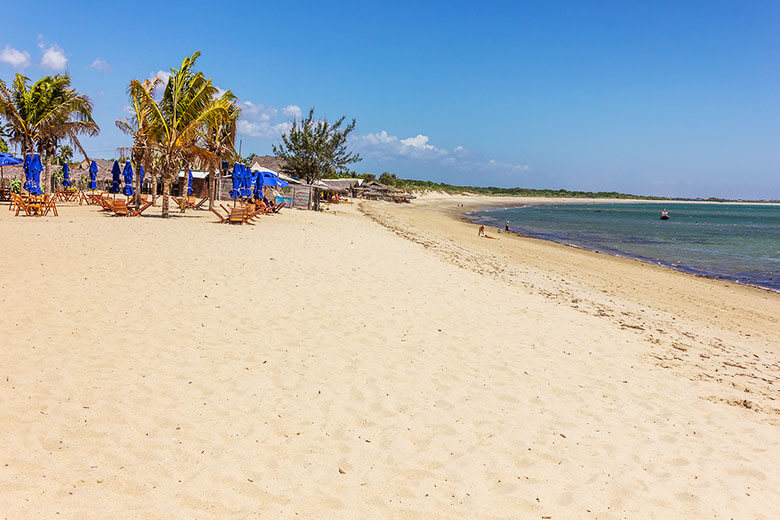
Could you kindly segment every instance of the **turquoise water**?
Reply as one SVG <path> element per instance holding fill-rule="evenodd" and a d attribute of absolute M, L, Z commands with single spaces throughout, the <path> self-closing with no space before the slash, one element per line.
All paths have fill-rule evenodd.
<path fill-rule="evenodd" d="M 754 285 L 780 291 L 780 205 L 762 206 L 723 204 L 614 203 L 610 204 L 567 204 L 539 205 L 478 211 L 471 215 L 475 222 L 503 229 L 505 220 L 509 220 L 512 231 L 561 243 L 618 255 L 631 257 L 706 276 Z M 659 217 L 662 209 L 668 209 L 671 219 L 663 222 Z"/>

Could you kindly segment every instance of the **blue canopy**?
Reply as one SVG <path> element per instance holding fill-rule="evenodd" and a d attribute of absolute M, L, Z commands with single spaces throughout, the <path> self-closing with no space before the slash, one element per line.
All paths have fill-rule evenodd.
<path fill-rule="evenodd" d="M 7 153 L 0 153 L 0 166 L 7 166 L 19 164 L 23 163 L 23 160 L 15 157 L 11 154 Z"/>
<path fill-rule="evenodd" d="M 97 171 L 98 173 L 98 168 L 95 161 L 93 160 L 89 168 L 90 175 L 90 179 L 89 186 L 90 190 L 94 190 L 97 189 L 96 179 Z"/>
<path fill-rule="evenodd" d="M 113 164 L 112 171 L 112 184 L 110 188 L 109 187 L 109 192 L 114 194 L 119 193 L 120 189 L 119 187 L 121 171 L 119 166 L 118 161 L 115 160 Z"/>
<path fill-rule="evenodd" d="M 26 154 L 24 162 L 24 169 L 26 180 L 24 187 L 31 195 L 41 195 L 42 191 L 40 187 L 40 174 L 43 168 L 41 162 L 40 157 L 37 153 L 32 156 Z"/>
<path fill-rule="evenodd" d="M 241 197 L 241 188 L 243 180 L 242 181 L 241 172 L 244 166 L 238 163 L 235 163 L 232 174 L 232 183 L 233 189 L 229 191 L 230 198 L 237 198 Z"/>
<path fill-rule="evenodd" d="M 69 167 L 67 163 L 66 162 L 63 166 L 63 185 L 66 187 L 70 187 L 71 183 L 69 175 Z"/>
<path fill-rule="evenodd" d="M 142 186 L 144 178 L 145 173 L 142 165 L 139 165 L 138 169 L 139 179 L 139 186 Z"/>
<path fill-rule="evenodd" d="M 191 169 L 189 169 L 188 176 L 187 191 L 187 195 L 192 195 L 193 191 L 192 187 L 193 183 L 193 177 Z"/>
<path fill-rule="evenodd" d="M 270 186 L 275 186 L 283 188 L 288 186 L 289 183 L 281 179 L 276 175 L 269 171 L 265 171 L 263 174 L 263 181 L 265 185 Z"/>
<path fill-rule="evenodd" d="M 127 161 L 124 167 L 123 173 L 125 181 L 123 192 L 127 197 L 133 196 L 134 192 L 132 185 L 133 177 L 133 172 L 132 167 L 130 161 Z"/>

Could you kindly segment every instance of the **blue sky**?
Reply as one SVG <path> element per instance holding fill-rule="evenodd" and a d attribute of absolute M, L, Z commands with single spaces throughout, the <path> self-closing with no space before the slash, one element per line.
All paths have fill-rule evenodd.
<path fill-rule="evenodd" d="M 347 115 L 359 121 L 352 144 L 365 158 L 355 169 L 462 184 L 621 191 L 672 196 L 719 196 L 780 199 L 780 2 L 551 2 L 345 3 L 333 6 L 320 3 L 188 2 L 170 6 L 165 2 L 134 2 L 132 7 L 106 2 L 36 2 L 35 23 L 4 24 L 0 37 L 0 77 L 7 81 L 19 70 L 33 79 L 66 69 L 78 89 L 92 97 L 101 136 L 85 140 L 90 155 L 109 158 L 129 141 L 113 125 L 125 113 L 127 82 L 167 71 L 197 49 L 203 53 L 198 66 L 221 88 L 232 90 L 242 102 L 242 153 L 267 154 L 292 115 L 311 106 L 331 118 Z M 5 19 L 30 20 L 29 7 L 17 1 L 3 8 Z"/>

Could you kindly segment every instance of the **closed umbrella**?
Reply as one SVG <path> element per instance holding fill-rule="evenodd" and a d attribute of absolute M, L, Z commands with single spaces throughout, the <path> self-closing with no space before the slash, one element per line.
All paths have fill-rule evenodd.
<path fill-rule="evenodd" d="M 94 191 L 97 187 L 96 180 L 96 176 L 98 172 L 98 168 L 95 161 L 93 160 L 89 168 L 90 176 L 89 188 Z"/>
<path fill-rule="evenodd" d="M 262 172 L 259 171 L 255 172 L 256 180 L 254 198 L 262 200 L 263 196 L 263 189 L 265 182 L 264 176 L 263 176 Z"/>
<path fill-rule="evenodd" d="M 192 195 L 193 191 L 192 187 L 193 183 L 193 175 L 191 170 L 190 168 L 188 174 L 187 195 Z"/>
<path fill-rule="evenodd" d="M 235 163 L 232 174 L 232 188 L 229 192 L 229 197 L 236 199 L 241 197 L 241 187 L 242 183 L 241 172 L 242 165 Z"/>
<path fill-rule="evenodd" d="M 127 161 L 124 167 L 123 173 L 125 181 L 123 192 L 127 197 L 131 197 L 134 193 L 133 186 L 132 188 L 133 172 L 132 167 L 130 161 Z"/>
<path fill-rule="evenodd" d="M 109 192 L 113 194 L 119 193 L 120 189 L 119 185 L 120 183 L 120 179 L 121 171 L 119 166 L 118 161 L 115 160 L 113 164 L 112 171 L 112 184 L 110 188 L 109 187 Z"/>
<path fill-rule="evenodd" d="M 66 187 L 70 187 L 71 183 L 69 175 L 69 167 L 67 163 L 66 162 L 63 166 L 63 185 Z"/>
<path fill-rule="evenodd" d="M 139 188 L 142 192 L 142 189 L 144 178 L 145 173 L 142 165 L 138 165 L 139 184 Z"/>
<path fill-rule="evenodd" d="M 31 158 L 28 153 L 25 158 L 24 168 L 27 181 L 24 184 L 25 189 L 32 195 L 41 195 L 42 191 L 40 187 L 40 174 L 43 169 L 39 154 L 34 154 Z"/>

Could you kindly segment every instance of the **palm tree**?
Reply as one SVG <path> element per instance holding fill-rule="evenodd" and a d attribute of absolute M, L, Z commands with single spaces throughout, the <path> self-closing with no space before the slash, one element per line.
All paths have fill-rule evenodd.
<path fill-rule="evenodd" d="M 160 77 L 153 80 L 146 80 L 141 83 L 141 88 L 146 95 L 142 97 L 133 94 L 132 83 L 128 88 L 128 93 L 133 113 L 131 118 L 124 118 L 116 121 L 116 126 L 125 133 L 133 137 L 133 145 L 130 150 L 131 160 L 137 167 L 142 165 L 146 173 L 151 175 L 152 183 L 156 188 L 156 177 L 153 165 L 153 154 L 154 150 L 149 115 L 150 107 L 145 101 L 147 95 L 153 98 L 156 89 L 161 82 Z M 141 188 L 140 175 L 136 175 L 136 205 L 140 200 L 140 194 Z M 156 199 L 156 189 L 153 189 L 152 201 Z"/>
<path fill-rule="evenodd" d="M 217 172 L 222 172 L 222 162 L 223 158 L 233 159 L 236 155 L 235 140 L 238 119 L 240 115 L 240 109 L 236 104 L 237 98 L 229 91 L 225 91 L 221 97 L 213 100 L 213 104 L 221 104 L 227 112 L 227 117 L 214 118 L 206 126 L 202 136 L 204 147 L 213 154 L 214 160 L 210 165 L 209 186 L 208 192 L 209 196 L 209 209 L 213 209 L 217 182 Z"/>
<path fill-rule="evenodd" d="M 45 156 L 45 190 L 51 192 L 52 163 L 56 156 L 57 146 L 61 140 L 69 140 L 87 157 L 78 139 L 80 134 L 97 135 L 99 128 L 92 118 L 92 104 L 89 98 L 70 87 L 70 77 L 66 75 L 45 76 L 29 87 L 29 78 L 17 73 L 10 89 L 0 79 L 0 112 L 10 128 L 11 141 L 20 144 L 22 154 L 30 153 L 36 150 Z"/>
<path fill-rule="evenodd" d="M 160 154 L 162 162 L 163 195 L 162 216 L 166 219 L 169 215 L 169 201 L 171 182 L 181 168 L 186 169 L 191 162 L 198 162 L 207 164 L 213 161 L 213 154 L 204 148 L 199 138 L 204 127 L 216 119 L 229 117 L 225 105 L 211 102 L 217 90 L 213 85 L 211 79 L 206 79 L 202 72 L 194 72 L 193 67 L 201 52 L 195 52 L 192 56 L 184 59 L 179 70 L 173 69 L 160 101 L 156 101 L 150 92 L 146 91 L 140 81 L 134 79 L 130 85 L 131 96 L 140 98 L 148 109 L 149 131 L 155 147 Z"/>

